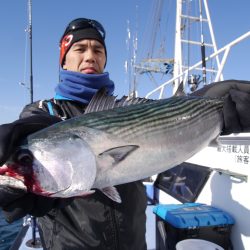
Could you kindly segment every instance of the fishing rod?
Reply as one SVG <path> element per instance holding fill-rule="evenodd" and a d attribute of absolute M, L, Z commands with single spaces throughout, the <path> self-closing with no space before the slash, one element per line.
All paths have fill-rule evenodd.
<path fill-rule="evenodd" d="M 28 6 L 29 20 L 28 29 L 30 45 L 30 85 L 29 89 L 30 93 L 30 103 L 33 103 L 33 66 L 32 45 L 32 0 L 28 0 Z"/>
<path fill-rule="evenodd" d="M 27 33 L 29 37 L 29 41 L 30 57 L 30 61 L 29 59 L 30 65 L 30 77 L 29 86 L 26 85 L 28 85 L 26 82 L 26 67 L 27 61 L 26 59 L 28 43 L 27 38 L 25 44 L 25 60 L 24 64 L 25 64 L 24 74 L 23 81 L 19 82 L 20 85 L 24 87 L 29 91 L 30 103 L 33 103 L 33 64 L 32 45 L 32 0 L 28 0 L 28 24 L 26 29 L 25 30 Z"/>
<path fill-rule="evenodd" d="M 30 97 L 30 103 L 33 103 L 33 63 L 32 44 L 32 0 L 28 0 L 28 20 L 29 18 L 28 29 L 30 46 L 30 85 L 29 89 Z M 37 229 L 36 217 L 32 216 L 31 215 L 32 224 L 31 222 L 32 230 L 32 238 L 30 241 L 31 246 L 34 247 L 39 247 L 41 246 L 40 241 L 41 240 L 36 237 L 36 227 Z"/>
<path fill-rule="evenodd" d="M 30 47 L 30 85 L 29 89 L 30 95 L 30 103 L 33 103 L 33 63 L 32 46 L 32 0 L 28 0 L 28 21 L 29 19 L 28 28 L 29 37 Z M 36 218 L 32 216 L 31 218 L 32 220 L 32 239 L 31 243 L 34 247 L 35 246 L 37 242 L 36 235 Z"/>

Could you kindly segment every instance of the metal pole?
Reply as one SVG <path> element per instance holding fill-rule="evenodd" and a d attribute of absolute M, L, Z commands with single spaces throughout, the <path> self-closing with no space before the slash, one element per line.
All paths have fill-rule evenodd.
<path fill-rule="evenodd" d="M 32 217 L 34 216 L 30 217 L 32 218 L 32 226 L 31 224 L 32 228 L 32 238 L 31 245 L 36 246 L 38 242 L 37 243 L 36 232 L 36 226 L 37 228 L 36 221 L 36 217 Z"/>
<path fill-rule="evenodd" d="M 33 70 L 32 53 L 32 0 L 28 0 L 29 17 L 29 28 L 28 28 L 30 43 L 30 103 L 33 103 Z"/>
<path fill-rule="evenodd" d="M 217 45 L 215 39 L 214 33 L 211 20 L 208 6 L 207 1 L 208 0 L 203 0 L 204 7 L 206 12 L 206 16 L 208 21 L 208 24 L 210 32 L 212 42 L 213 46 L 213 50 L 215 54 L 217 51 Z M 221 65 L 220 60 L 218 55 L 215 57 L 217 64 L 218 71 L 221 68 L 220 63 Z M 221 71 L 220 77 L 220 81 L 223 81 L 224 79 L 222 72 Z"/>
<path fill-rule="evenodd" d="M 181 36 L 181 32 L 182 14 L 182 4 L 183 4 L 182 0 L 176 0 L 176 20 L 175 41 L 174 60 L 174 70 L 173 74 L 175 79 L 174 83 L 173 94 L 176 93 L 176 89 L 177 90 L 179 85 L 182 81 L 183 80 L 182 77 L 178 78 L 176 78 L 176 76 L 182 74 L 182 51 Z"/>
<path fill-rule="evenodd" d="M 205 58 L 206 58 L 205 50 L 204 37 L 203 32 L 203 28 L 202 11 L 202 1 L 200 0 L 199 3 L 199 7 L 200 21 L 201 37 L 201 49 L 202 65 L 202 73 L 203 83 L 205 86 L 206 82 L 206 62 Z"/>

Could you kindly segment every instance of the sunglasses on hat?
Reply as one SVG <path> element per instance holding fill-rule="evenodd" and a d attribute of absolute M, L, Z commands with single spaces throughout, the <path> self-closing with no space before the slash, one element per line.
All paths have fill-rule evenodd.
<path fill-rule="evenodd" d="M 80 30 L 80 29 L 93 28 L 97 30 L 99 32 L 103 39 L 104 41 L 106 33 L 103 27 L 98 21 L 90 19 L 84 18 L 78 18 L 69 23 L 69 24 L 66 29 L 61 39 L 67 34 L 73 31 Z M 61 41 L 60 42 L 61 44 Z"/>

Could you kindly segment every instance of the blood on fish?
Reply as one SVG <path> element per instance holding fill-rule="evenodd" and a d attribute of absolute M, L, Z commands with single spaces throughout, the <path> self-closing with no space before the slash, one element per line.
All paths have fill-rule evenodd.
<path fill-rule="evenodd" d="M 20 180 L 24 183 L 27 188 L 27 191 L 30 192 L 42 194 L 44 194 L 46 193 L 41 187 L 34 174 L 33 169 L 31 166 L 23 166 L 16 164 L 9 164 L 0 168 L 0 175 L 4 175 L 15 178 L 15 179 Z"/>

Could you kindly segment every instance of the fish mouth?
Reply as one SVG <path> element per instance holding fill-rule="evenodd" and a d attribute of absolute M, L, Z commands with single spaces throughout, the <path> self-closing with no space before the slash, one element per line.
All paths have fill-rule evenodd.
<path fill-rule="evenodd" d="M 0 187 L 8 187 L 14 189 L 21 189 L 19 190 L 27 191 L 27 188 L 23 181 L 7 175 L 0 175 Z"/>
<path fill-rule="evenodd" d="M 6 164 L 1 167 L 0 168 L 0 176 L 10 177 L 10 178 L 20 181 L 24 183 L 25 181 L 24 175 L 20 170 L 20 165 L 16 164 L 12 163 L 14 164 Z"/>

